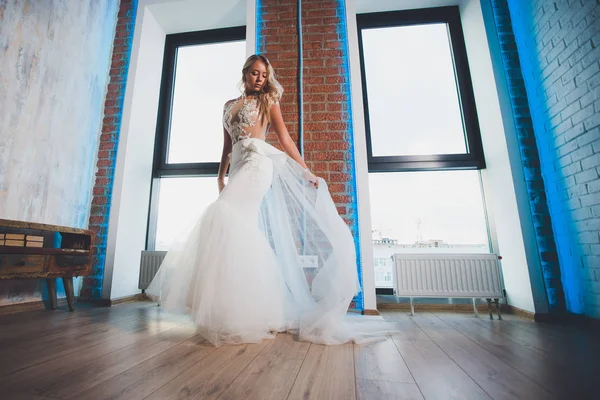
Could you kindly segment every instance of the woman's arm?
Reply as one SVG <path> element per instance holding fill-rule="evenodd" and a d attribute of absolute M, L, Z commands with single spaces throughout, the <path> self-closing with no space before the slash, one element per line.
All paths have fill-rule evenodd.
<path fill-rule="evenodd" d="M 225 185 L 225 181 L 224 181 L 230 161 L 229 155 L 232 150 L 232 143 L 231 138 L 229 134 L 225 128 L 223 130 L 223 147 L 221 159 L 218 172 L 218 176 L 217 180 L 218 182 L 219 194 L 224 189 Z"/>
<path fill-rule="evenodd" d="M 296 145 L 290 136 L 284 123 L 279 104 L 275 104 L 271 106 L 271 123 L 281 145 L 286 154 L 300 164 L 309 174 L 310 179 L 318 188 L 318 181 L 315 175 L 310 172 L 305 162 L 300 154 Z"/>
<path fill-rule="evenodd" d="M 295 143 L 291 138 L 283 120 L 279 104 L 275 104 L 271 106 L 271 123 L 282 147 L 287 154 L 304 168 L 308 168 L 299 152 Z"/>

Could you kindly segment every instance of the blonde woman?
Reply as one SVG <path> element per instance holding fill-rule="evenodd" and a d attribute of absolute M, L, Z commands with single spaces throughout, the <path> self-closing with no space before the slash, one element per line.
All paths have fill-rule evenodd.
<path fill-rule="evenodd" d="M 351 341 L 362 342 L 380 338 L 389 331 L 381 322 L 374 323 L 366 317 L 346 317 L 348 308 L 355 294 L 360 291 L 353 238 L 349 229 L 338 214 L 324 181 L 311 173 L 286 129 L 279 104 L 283 90 L 269 61 L 263 55 L 253 55 L 247 59 L 242 70 L 242 96 L 225 103 L 223 113 L 224 141 L 218 177 L 219 198 L 205 210 L 197 223 L 169 251 L 159 271 L 147 291 L 166 311 L 188 313 L 198 328 L 198 332 L 215 345 L 259 342 L 283 331 L 293 332 L 298 339 L 323 344 L 339 344 Z M 264 141 L 270 125 L 277 136 L 283 153 Z M 224 180 L 229 166 L 230 171 L 227 185 Z"/>

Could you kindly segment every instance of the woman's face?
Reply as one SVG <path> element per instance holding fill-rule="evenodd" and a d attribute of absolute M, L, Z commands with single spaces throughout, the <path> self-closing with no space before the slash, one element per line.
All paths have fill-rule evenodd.
<path fill-rule="evenodd" d="M 260 91 L 264 85 L 266 81 L 268 74 L 266 65 L 261 61 L 257 60 L 251 65 L 245 75 L 245 86 L 247 91 Z"/>

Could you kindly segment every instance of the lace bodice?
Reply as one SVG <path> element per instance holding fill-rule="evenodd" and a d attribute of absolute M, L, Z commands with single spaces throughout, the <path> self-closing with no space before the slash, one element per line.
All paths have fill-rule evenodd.
<path fill-rule="evenodd" d="M 262 125 L 258 118 L 259 112 L 257 99 L 252 98 L 243 97 L 227 102 L 224 107 L 223 124 L 232 139 L 232 145 L 241 140 L 247 139 L 251 137 L 259 138 L 264 140 L 266 130 L 266 126 L 260 126 Z"/>

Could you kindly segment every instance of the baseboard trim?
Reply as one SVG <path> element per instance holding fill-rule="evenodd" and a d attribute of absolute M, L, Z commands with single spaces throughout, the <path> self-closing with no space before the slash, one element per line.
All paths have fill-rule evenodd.
<path fill-rule="evenodd" d="M 100 307 L 110 307 L 112 303 L 110 299 L 101 299 L 97 300 L 89 299 L 77 298 L 77 300 L 76 304 L 78 303 L 83 304 L 87 304 Z"/>
<path fill-rule="evenodd" d="M 150 300 L 146 294 L 140 293 L 138 294 L 132 295 L 113 299 L 109 300 L 111 301 L 111 305 L 116 305 L 126 303 L 137 302 L 146 301 L 150 301 Z"/>
<path fill-rule="evenodd" d="M 450 312 L 473 313 L 473 304 L 424 304 L 414 303 L 415 313 L 422 311 L 443 311 Z M 377 305 L 379 310 L 395 310 L 410 311 L 410 303 L 381 303 Z M 477 304 L 477 311 L 483 313 L 488 313 L 488 304 Z M 501 312 L 510 312 L 508 309 L 506 304 L 500 304 Z M 491 307 L 495 314 L 495 304 Z"/>
<path fill-rule="evenodd" d="M 380 312 L 376 309 L 364 309 L 363 311 L 363 315 L 375 316 L 379 316 L 380 314 Z"/>
<path fill-rule="evenodd" d="M 2 305 L 0 307 L 0 315 L 4 315 L 30 311 L 45 310 L 52 311 L 46 304 L 45 300 L 38 300 L 34 301 L 12 304 Z M 66 298 L 57 298 L 57 307 L 67 306 L 67 302 Z"/>
<path fill-rule="evenodd" d="M 512 305 L 500 304 L 500 308 L 502 313 L 514 315 L 537 322 L 575 325 L 596 330 L 600 330 L 600 319 L 593 318 L 580 314 L 574 314 L 570 313 L 562 314 L 536 313 L 522 309 Z M 464 313 L 473 313 L 473 306 L 470 304 L 415 304 L 415 314 L 420 311 L 425 312 L 438 311 Z M 377 305 L 379 310 L 394 310 L 410 312 L 410 303 L 381 303 Z M 478 313 L 488 313 L 488 305 L 484 303 L 482 304 L 477 304 Z M 492 312 L 496 313 L 494 307 Z"/>
<path fill-rule="evenodd" d="M 415 304 L 415 312 L 421 310 L 426 312 L 431 311 L 455 312 L 462 313 L 473 313 L 473 308 L 472 304 Z M 528 319 L 538 321 L 535 313 L 510 305 L 500 303 L 500 309 L 502 313 L 514 315 Z M 379 310 L 395 310 L 410 311 L 410 303 L 383 303 L 378 305 Z M 477 304 L 477 309 L 478 313 L 488 313 L 488 306 L 486 303 Z M 495 313 L 495 307 L 493 304 L 492 309 L 493 313 Z"/>
<path fill-rule="evenodd" d="M 589 328 L 600 331 L 600 319 L 592 318 L 582 314 L 576 314 L 568 313 L 560 314 L 540 313 L 536 313 L 534 320 L 538 322 L 554 324 L 568 324 L 582 327 Z"/>
<path fill-rule="evenodd" d="M 536 313 L 522 309 L 518 307 L 510 305 L 506 305 L 506 311 L 510 314 L 522 317 L 528 319 L 532 320 L 536 320 Z"/>
<path fill-rule="evenodd" d="M 146 295 L 142 293 L 138 293 L 138 294 L 116 298 L 110 299 L 101 299 L 97 300 L 85 299 L 79 299 L 78 302 L 91 304 L 102 307 L 110 307 L 115 305 L 134 302 L 143 301 L 149 301 L 149 299 Z"/>

